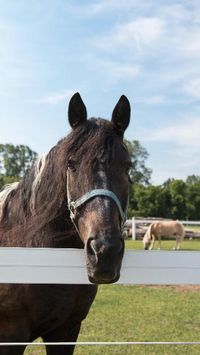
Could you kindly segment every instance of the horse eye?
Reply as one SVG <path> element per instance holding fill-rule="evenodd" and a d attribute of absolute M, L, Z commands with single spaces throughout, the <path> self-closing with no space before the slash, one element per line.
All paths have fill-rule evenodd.
<path fill-rule="evenodd" d="M 67 167 L 73 171 L 75 171 L 75 161 L 71 159 L 69 159 L 67 165 Z"/>

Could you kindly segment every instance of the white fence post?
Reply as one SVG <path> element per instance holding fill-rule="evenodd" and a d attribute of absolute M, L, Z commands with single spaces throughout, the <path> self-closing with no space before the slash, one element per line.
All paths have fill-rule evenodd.
<path fill-rule="evenodd" d="M 132 240 L 136 240 L 136 228 L 135 217 L 133 217 L 132 220 Z"/>

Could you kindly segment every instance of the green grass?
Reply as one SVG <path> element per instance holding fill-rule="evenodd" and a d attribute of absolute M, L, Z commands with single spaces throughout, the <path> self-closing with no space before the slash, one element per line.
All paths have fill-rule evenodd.
<path fill-rule="evenodd" d="M 190 251 L 195 250 L 200 250 L 200 240 L 196 239 L 191 240 L 185 239 L 181 244 L 181 250 L 186 250 Z M 143 245 L 142 241 L 140 241 L 126 240 L 125 245 L 126 245 L 126 249 L 136 249 L 138 250 L 143 249 Z M 175 245 L 175 240 L 171 240 L 167 241 L 162 241 L 161 244 L 161 249 L 164 250 L 172 250 Z M 158 242 L 155 242 L 154 247 L 155 251 L 158 247 Z"/>
<path fill-rule="evenodd" d="M 200 341 L 200 291 L 193 289 L 188 290 L 172 287 L 134 286 L 112 285 L 103 285 L 99 287 L 99 291 L 88 316 L 83 323 L 78 341 Z M 135 346 L 77 346 L 74 355 L 97 355 L 101 354 L 108 355 L 158 355 L 162 354 L 167 355 L 176 355 L 183 354 L 200 355 L 200 345 L 141 345 Z M 182 250 L 200 250 L 200 243 L 194 240 L 190 241 L 185 240 L 182 245 Z M 133 249 L 142 249 L 142 241 L 126 241 L 126 248 Z M 28 348 L 25 353 L 27 355 L 45 355 L 45 349 Z M 173 241 L 165 241 L 161 243 L 164 250 L 170 250 L 174 245 Z"/>
<path fill-rule="evenodd" d="M 191 225 L 185 225 L 185 229 L 189 231 L 200 232 L 200 226 L 198 225 L 199 226 Z"/>
<path fill-rule="evenodd" d="M 200 317 L 199 307 L 200 296 L 198 291 L 181 291 L 175 288 L 166 287 L 162 288 L 135 286 L 131 286 L 110 285 L 112 286 L 100 286 L 98 294 L 91 309 L 89 316 L 83 323 L 79 339 L 79 341 L 200 341 Z M 172 345 L 164 346 L 156 345 L 152 346 L 148 345 L 141 345 L 139 346 L 102 346 L 98 347 L 90 346 L 77 346 L 75 355 L 95 355 L 102 354 L 106 355 L 113 354 L 129 355 L 180 354 L 186 354 L 199 355 L 200 351 L 200 346 L 187 345 L 176 346 Z M 45 351 L 41 349 L 36 350 L 32 348 L 26 351 L 26 355 L 44 355 Z"/>
<path fill-rule="evenodd" d="M 79 339 L 81 341 L 195 341 L 200 340 L 200 323 L 199 300 L 199 293 L 194 291 L 188 292 L 181 292 L 176 289 L 168 287 L 164 288 L 112 285 L 114 286 L 101 286 L 89 316 L 84 322 Z M 152 346 L 138 346 L 98 347 L 77 347 L 75 355 L 118 354 L 128 355 L 139 354 L 188 354 L 190 350 L 194 354 L 200 354 L 200 347 L 196 346 L 160 346 L 156 345 Z"/>

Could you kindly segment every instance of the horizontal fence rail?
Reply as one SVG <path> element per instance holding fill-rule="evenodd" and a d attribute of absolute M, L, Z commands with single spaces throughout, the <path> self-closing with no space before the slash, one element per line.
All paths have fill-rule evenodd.
<path fill-rule="evenodd" d="M 143 224 L 148 226 L 149 224 L 161 221 L 166 221 L 170 219 L 154 218 L 147 218 L 145 219 L 132 217 L 134 218 L 126 220 L 125 225 L 125 230 L 127 230 L 127 229 L 131 230 L 132 238 L 134 240 L 136 240 L 136 226 L 139 225 Z M 185 226 L 200 226 L 200 221 L 186 221 L 182 220 L 184 221 L 179 221 Z M 200 233 L 199 233 L 195 235 L 195 238 L 200 238 Z"/>
<path fill-rule="evenodd" d="M 36 248 L 0 248 L 0 283 L 20 283 L 43 284 L 89 284 L 85 264 L 84 250 L 75 249 Z M 171 285 L 176 284 L 200 284 L 200 252 L 196 251 L 148 251 L 126 250 L 124 257 L 121 272 L 121 277 L 117 284 L 167 284 Z"/>
<path fill-rule="evenodd" d="M 138 341 L 134 342 L 130 341 L 128 342 L 122 341 L 116 342 L 118 341 L 108 342 L 97 342 L 93 341 L 95 342 L 32 342 L 34 343 L 26 342 L 20 342 L 14 343 L 16 342 L 8 343 L 0 343 L 0 347 L 3 346 L 29 346 L 27 345 L 34 346 L 50 346 L 48 345 L 54 346 L 52 345 L 61 346 L 66 346 L 73 345 L 80 346 L 78 345 L 85 346 L 103 346 L 134 345 L 200 345 L 200 341 L 192 342 L 187 341 L 185 342 L 177 341 L 173 342 L 167 341 Z"/>
<path fill-rule="evenodd" d="M 136 218 L 134 217 L 131 219 L 127 219 L 125 223 L 127 227 L 131 227 L 132 225 L 132 221 L 133 221 L 137 224 L 149 224 L 154 223 L 158 221 L 158 222 L 163 220 L 164 221 L 171 220 L 169 219 L 165 219 L 157 218 L 159 219 L 153 218 L 154 219 L 148 218 L 144 219 L 140 218 Z M 183 223 L 181 224 L 195 226 L 200 226 L 200 221 L 190 221 L 184 220 L 179 222 Z"/>
<path fill-rule="evenodd" d="M 75 249 L 38 248 L 0 248 L 0 283 L 9 283 L 54 284 L 89 284 L 85 264 L 84 250 Z M 127 250 L 124 256 L 120 280 L 116 283 L 121 284 L 173 284 L 200 284 L 200 252 L 178 251 L 145 251 Z M 162 341 L 125 341 L 97 342 L 58 342 L 54 343 L 40 342 L 24 342 L 0 343 L 0 346 L 25 346 L 29 345 L 34 346 L 56 345 L 97 346 L 113 346 L 122 345 L 126 346 L 145 345 L 200 345 L 200 342 Z"/>

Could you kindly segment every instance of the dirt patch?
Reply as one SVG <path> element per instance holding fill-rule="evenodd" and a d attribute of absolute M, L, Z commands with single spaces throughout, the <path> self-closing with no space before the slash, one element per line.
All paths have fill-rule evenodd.
<path fill-rule="evenodd" d="M 143 285 L 145 286 L 142 285 L 141 287 L 160 288 L 169 288 L 182 292 L 196 291 L 200 292 L 200 285 L 187 285 L 181 284 L 183 285 Z"/>
<path fill-rule="evenodd" d="M 176 285 L 174 286 L 170 286 L 173 288 L 179 291 L 185 291 L 183 292 L 192 291 L 198 291 L 199 293 L 200 289 L 200 285 Z"/>

